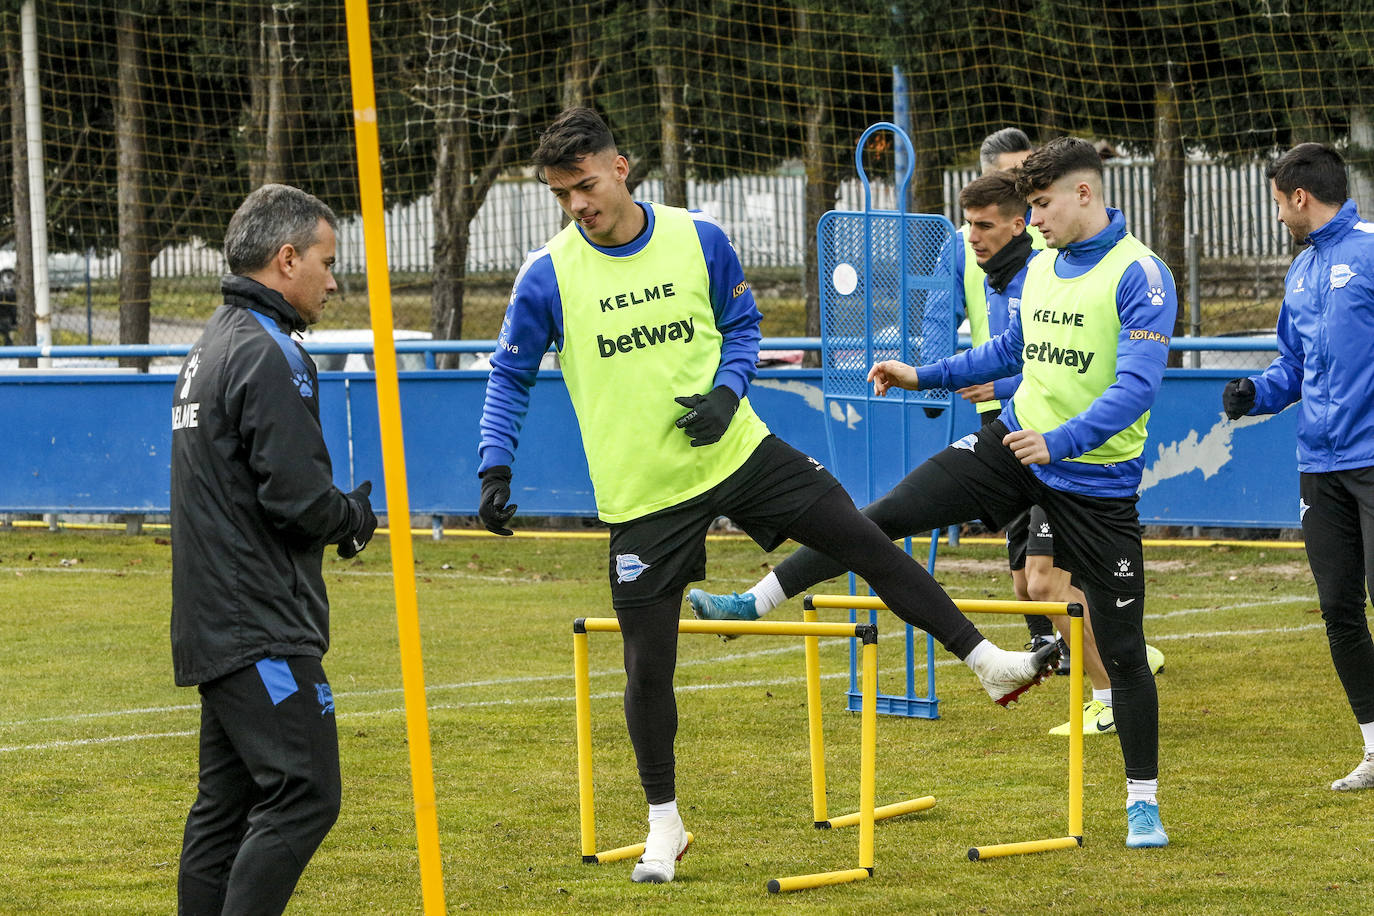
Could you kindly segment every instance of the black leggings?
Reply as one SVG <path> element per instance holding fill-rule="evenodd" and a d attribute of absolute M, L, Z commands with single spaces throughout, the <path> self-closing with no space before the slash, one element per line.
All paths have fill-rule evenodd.
<path fill-rule="evenodd" d="M 1329 473 L 1301 475 L 1300 488 L 1307 509 L 1301 517 L 1309 563 L 1318 589 L 1319 601 L 1333 663 L 1358 723 L 1374 723 L 1374 647 L 1366 615 L 1366 587 L 1374 592 L 1374 467 Z"/>
<path fill-rule="evenodd" d="M 1005 430 L 998 424 L 978 442 L 976 451 L 951 448 L 940 453 L 941 461 L 926 460 L 884 496 L 862 510 L 892 540 L 981 518 L 993 523 L 1010 518 L 1038 503 L 1044 510 L 1055 530 L 1057 546 L 1063 548 L 1059 564 L 1077 574 L 1075 582 L 1086 594 L 1092 615 L 1096 644 L 1112 685 L 1114 714 L 1128 778 L 1154 779 L 1158 771 L 1158 701 L 1155 682 L 1147 663 L 1143 630 L 1144 586 L 1118 587 L 1102 563 L 1083 562 L 1087 557 L 1131 557 L 1137 570 L 1141 567 L 1139 533 L 1132 503 L 1067 494 L 1044 486 L 999 441 Z M 804 546 L 778 565 L 774 571 L 788 597 L 847 571 L 843 563 Z"/>
<path fill-rule="evenodd" d="M 854 569 L 901 619 L 934 635 L 949 650 L 962 660 L 983 638 L 974 625 L 962 614 L 931 576 L 858 511 L 844 489 L 835 486 L 786 527 L 786 536 L 833 557 L 842 570 Z M 627 682 L 624 703 L 627 726 L 635 753 L 641 781 L 649 804 L 665 803 L 675 797 L 673 745 L 678 721 L 673 685 L 677 646 L 677 625 L 682 601 L 680 593 L 652 604 L 616 609 L 622 631 Z"/>

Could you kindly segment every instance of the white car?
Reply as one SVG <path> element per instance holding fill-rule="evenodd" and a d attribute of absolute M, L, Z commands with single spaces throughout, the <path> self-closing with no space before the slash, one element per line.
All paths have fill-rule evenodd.
<path fill-rule="evenodd" d="M 371 329 L 307 329 L 302 335 L 302 346 L 312 355 L 319 371 L 375 372 L 373 353 L 313 353 L 313 345 L 324 343 L 373 343 L 373 335 Z M 402 371 L 425 370 L 425 354 L 416 352 L 397 354 L 397 370 Z M 433 339 L 430 332 L 400 329 L 394 329 L 393 334 L 396 341 Z"/>
<path fill-rule="evenodd" d="M 85 254 L 60 252 L 50 253 L 48 261 L 49 281 L 49 289 L 58 290 L 67 289 L 84 284 L 87 270 Z M 15 284 L 17 259 L 15 248 L 12 243 L 0 247 L 0 290 L 12 290 Z"/>

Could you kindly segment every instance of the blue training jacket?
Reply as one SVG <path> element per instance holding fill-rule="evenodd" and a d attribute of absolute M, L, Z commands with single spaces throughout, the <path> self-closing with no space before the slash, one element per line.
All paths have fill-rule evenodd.
<path fill-rule="evenodd" d="M 540 361 L 551 344 L 561 350 L 563 342 L 562 304 L 552 258 L 545 246 L 529 253 L 518 273 L 494 353 L 480 425 L 479 472 L 495 466 L 512 464 Z M 720 362 L 713 385 L 726 385 L 742 400 L 754 378 L 761 336 L 759 311 L 737 255 L 723 229 L 711 217 L 698 211 L 691 212 L 706 262 L 713 308 L 722 340 Z M 654 208 L 637 202 L 648 219 L 644 231 L 633 241 L 617 248 L 594 247 L 612 257 L 630 257 L 646 247 L 654 231 Z"/>
<path fill-rule="evenodd" d="M 1374 466 L 1374 316 L 1374 224 L 1361 220 L 1354 201 L 1346 200 L 1334 218 L 1309 235 L 1310 246 L 1296 257 L 1285 280 L 1285 295 L 1277 325 L 1279 355 L 1262 375 L 1251 377 L 1257 391 L 1252 415 L 1275 413 L 1301 399 L 1297 433 L 1298 470 L 1311 474 Z"/>
<path fill-rule="evenodd" d="M 1144 465 L 1144 454 L 1128 461 L 1100 465 L 1068 460 L 1094 449 L 1131 424 L 1152 405 L 1162 380 L 1178 306 L 1175 284 L 1165 264 L 1154 256 L 1147 265 L 1138 260 L 1126 270 L 1117 288 L 1117 309 L 1121 325 L 1117 346 L 1116 379 L 1088 409 L 1052 430 L 1041 430 L 1051 457 L 1050 464 L 1029 466 L 1044 483 L 1057 489 L 1096 496 L 1125 497 L 1136 495 Z M 920 387 L 955 389 L 1017 373 L 1023 365 L 1024 341 L 1019 311 L 1005 332 L 982 345 L 917 369 Z M 1109 225 L 1095 236 L 1043 254 L 1055 258 L 1055 275 L 1066 279 L 1081 276 L 1102 260 L 1127 232 L 1122 212 L 1108 207 Z M 1014 394 L 999 416 L 1010 430 L 1019 430 Z"/>

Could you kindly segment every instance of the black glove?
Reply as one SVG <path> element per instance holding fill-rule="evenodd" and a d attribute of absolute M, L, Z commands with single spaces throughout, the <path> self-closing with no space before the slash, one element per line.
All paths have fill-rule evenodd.
<path fill-rule="evenodd" d="M 511 467 L 503 465 L 491 467 L 480 473 L 481 491 L 478 515 L 485 528 L 489 531 L 502 536 L 511 536 L 514 532 L 506 526 L 516 512 L 518 505 L 507 505 L 510 495 Z"/>
<path fill-rule="evenodd" d="M 1227 381 L 1222 394 L 1222 403 L 1224 411 L 1229 419 L 1236 420 L 1248 414 L 1254 406 L 1256 397 L 1256 390 L 1252 381 L 1248 378 L 1240 378 Z"/>
<path fill-rule="evenodd" d="M 739 405 L 739 398 L 726 385 L 714 387 L 707 395 L 694 395 L 674 398 L 677 404 L 691 409 L 676 421 L 676 427 L 684 430 L 691 439 L 691 447 L 698 447 L 717 443 L 726 432 Z"/>
<path fill-rule="evenodd" d="M 349 506 L 349 534 L 336 544 L 337 555 L 344 559 L 352 559 L 367 546 L 376 530 L 378 522 L 370 503 L 371 481 L 365 481 L 345 497 Z"/>

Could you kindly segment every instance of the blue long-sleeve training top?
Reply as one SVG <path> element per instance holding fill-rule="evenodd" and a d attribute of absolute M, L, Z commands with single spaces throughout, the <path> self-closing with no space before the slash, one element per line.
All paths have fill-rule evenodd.
<path fill-rule="evenodd" d="M 1144 456 L 1106 465 L 1068 460 L 1093 450 L 1130 425 L 1152 405 L 1162 381 L 1178 306 L 1174 281 L 1166 266 L 1156 257 L 1150 257 L 1152 270 L 1138 261 L 1126 269 L 1117 288 L 1116 305 L 1121 327 L 1118 337 L 1115 381 L 1084 411 L 1052 430 L 1041 430 L 1051 457 L 1050 464 L 1030 466 L 1033 472 L 1050 487 L 1086 495 L 1120 497 L 1136 494 L 1144 467 Z M 1019 312 L 1006 331 L 980 346 L 917 369 L 921 387 L 953 389 L 1014 374 L 1023 367 L 1023 335 Z M 1108 207 L 1109 225 L 1095 236 L 1044 254 L 1055 257 L 1054 269 L 1057 277 L 1071 279 L 1089 272 L 1127 233 L 1122 212 Z M 1019 430 L 1014 394 L 1000 416 L 1010 430 Z"/>
<path fill-rule="evenodd" d="M 491 362 L 492 366 L 480 428 L 479 472 L 495 466 L 512 464 L 541 358 L 551 344 L 561 351 L 563 344 L 562 304 L 551 256 L 544 246 L 529 253 L 519 270 Z M 742 399 L 753 381 L 761 336 L 761 316 L 737 256 L 723 228 L 705 213 L 691 211 L 706 263 L 713 309 L 722 340 L 720 363 L 713 386 L 725 385 Z M 654 208 L 637 201 L 646 218 L 646 226 L 637 238 L 622 246 L 607 248 L 590 244 L 610 257 L 629 257 L 644 249 L 654 232 Z"/>
<path fill-rule="evenodd" d="M 1309 235 L 1310 246 L 1296 257 L 1285 279 L 1285 295 L 1277 324 L 1279 355 L 1261 375 L 1251 377 L 1256 387 L 1256 403 L 1250 414 L 1276 413 L 1299 399 L 1297 456 L 1300 472 L 1320 473 L 1374 466 L 1374 312 L 1374 225 L 1361 219 L 1354 200 L 1347 200 L 1332 219 Z"/>

